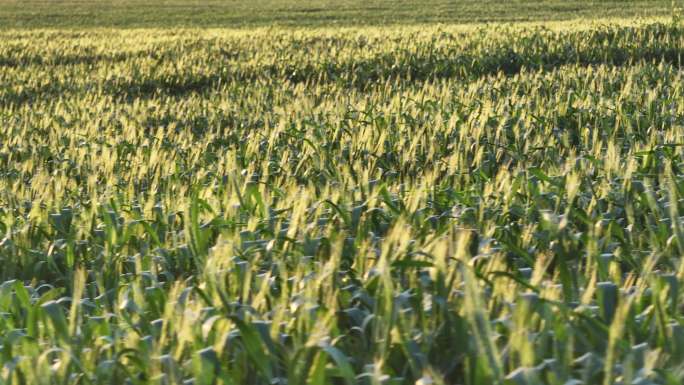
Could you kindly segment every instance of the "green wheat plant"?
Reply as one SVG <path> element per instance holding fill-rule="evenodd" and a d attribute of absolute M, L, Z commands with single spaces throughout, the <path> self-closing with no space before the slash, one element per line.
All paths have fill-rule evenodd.
<path fill-rule="evenodd" d="M 646 20 L 605 23 L 425 27 L 222 30 L 6 30 L 0 35 L 0 384 L 225 384 L 352 385 L 429 384 L 478 385 L 681 384 L 684 379 L 684 297 L 684 73 L 681 66 L 684 30 L 678 22 Z"/>

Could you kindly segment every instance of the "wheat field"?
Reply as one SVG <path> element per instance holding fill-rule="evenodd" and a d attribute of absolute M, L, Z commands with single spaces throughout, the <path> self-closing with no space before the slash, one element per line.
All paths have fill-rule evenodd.
<path fill-rule="evenodd" d="M 681 384 L 684 379 L 684 328 L 682 288 L 684 257 L 684 27 L 677 18 L 512 24 L 219 29 L 7 29 L 0 36 L 0 384 L 257 384 L 320 385 L 441 384 L 480 385 Z"/>

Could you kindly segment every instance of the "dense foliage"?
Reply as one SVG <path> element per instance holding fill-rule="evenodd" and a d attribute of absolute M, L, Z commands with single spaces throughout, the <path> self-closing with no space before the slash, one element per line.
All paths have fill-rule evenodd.
<path fill-rule="evenodd" d="M 680 384 L 684 379 L 684 323 L 680 282 L 684 279 L 684 83 L 680 57 L 684 51 L 684 29 L 672 22 L 610 25 L 552 25 L 548 27 L 413 27 L 357 30 L 167 31 L 5 31 L 0 37 L 0 283 L 0 384 L 423 384 Z"/>

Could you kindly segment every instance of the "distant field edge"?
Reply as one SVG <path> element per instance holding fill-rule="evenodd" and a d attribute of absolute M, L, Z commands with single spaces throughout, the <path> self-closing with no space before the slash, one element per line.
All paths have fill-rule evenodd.
<path fill-rule="evenodd" d="M 257 27 L 346 27 L 442 24 L 467 24 L 549 22 L 565 20 L 598 20 L 602 19 L 670 17 L 674 8 L 681 8 L 684 1 L 656 0 L 609 0 L 597 1 L 575 0 L 520 0 L 503 2 L 491 0 L 405 0 L 401 1 L 379 0 L 342 0 L 335 2 L 328 0 L 254 0 L 250 1 L 234 0 L 213 0 L 203 1 L 171 0 L 163 1 L 117 0 L 111 1 L 95 0 L 86 2 L 70 0 L 38 1 L 0 0 L 0 30 L 15 29 L 69 28 L 73 29 L 94 28 L 216 28 L 249 29 Z"/>

